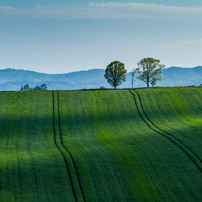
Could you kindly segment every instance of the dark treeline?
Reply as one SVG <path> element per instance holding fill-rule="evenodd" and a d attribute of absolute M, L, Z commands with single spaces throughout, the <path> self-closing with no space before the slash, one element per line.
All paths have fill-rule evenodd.
<path fill-rule="evenodd" d="M 33 88 L 28 86 L 30 85 L 29 84 L 25 84 L 27 85 L 22 86 L 20 90 L 21 91 L 28 91 L 41 90 L 47 90 L 47 88 L 46 84 L 42 84 L 41 86 L 38 85 Z"/>

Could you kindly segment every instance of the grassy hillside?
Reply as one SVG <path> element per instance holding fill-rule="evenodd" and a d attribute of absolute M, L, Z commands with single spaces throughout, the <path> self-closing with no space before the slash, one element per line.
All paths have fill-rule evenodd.
<path fill-rule="evenodd" d="M 155 89 L 78 91 L 16 92 L 0 93 L 0 201 L 128 201 L 198 201 L 202 198 L 201 191 L 202 184 L 201 173 L 202 119 L 202 88 L 153 88 Z"/>
<path fill-rule="evenodd" d="M 26 93 L 18 92 L 20 93 L 0 93 L 0 144 L 0 201 L 47 201 L 70 200 L 73 196 L 70 183 L 68 179 L 68 174 L 62 157 L 54 143 L 53 128 L 53 114 L 52 93 L 48 92 Z"/>

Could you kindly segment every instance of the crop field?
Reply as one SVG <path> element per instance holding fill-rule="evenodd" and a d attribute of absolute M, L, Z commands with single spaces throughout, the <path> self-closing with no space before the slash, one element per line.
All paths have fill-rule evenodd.
<path fill-rule="evenodd" d="M 201 161 L 202 153 L 202 88 L 196 87 L 177 87 L 175 88 L 163 88 L 111 90 L 50 91 L 20 92 L 0 92 L 0 201 L 92 201 L 202 201 L 202 165 Z"/>

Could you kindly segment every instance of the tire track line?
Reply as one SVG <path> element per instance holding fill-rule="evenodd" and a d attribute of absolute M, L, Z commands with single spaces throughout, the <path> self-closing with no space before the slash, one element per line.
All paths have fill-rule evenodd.
<path fill-rule="evenodd" d="M 136 92 L 136 94 L 137 94 L 140 101 L 140 104 L 143 112 L 149 121 L 149 123 L 150 121 L 152 125 L 161 131 L 167 134 L 172 137 L 178 141 L 184 146 L 194 155 L 195 155 L 195 156 L 200 162 L 201 164 L 202 162 L 202 161 L 198 155 L 193 151 L 192 150 L 191 148 L 190 148 L 186 145 L 178 138 L 171 134 L 163 130 L 154 124 L 149 118 L 146 113 L 144 109 L 140 95 Z"/>
<path fill-rule="evenodd" d="M 58 123 L 60 138 L 61 144 L 63 147 L 68 153 L 73 163 L 77 178 L 79 187 L 80 190 L 83 198 L 83 201 L 86 202 L 86 199 L 82 188 L 80 179 L 78 170 L 76 164 L 76 163 L 72 155 L 65 145 L 64 144 L 62 138 L 61 125 L 60 110 L 59 94 L 59 91 L 57 91 L 57 95 L 58 107 Z"/>
<path fill-rule="evenodd" d="M 139 100 L 140 106 L 140 108 L 139 108 L 137 103 L 137 99 L 134 93 L 130 90 L 129 90 L 132 95 L 133 95 L 136 106 L 139 114 L 141 118 L 149 128 L 160 135 L 164 136 L 166 138 L 174 144 L 183 151 L 196 166 L 199 170 L 201 173 L 202 171 L 201 164 L 198 164 L 198 160 L 197 162 L 192 156 L 193 155 L 201 162 L 200 158 L 187 146 L 180 140 L 171 134 L 168 133 L 162 130 L 155 125 L 148 117 L 145 111 L 144 110 L 141 100 L 140 96 L 139 95 L 136 91 L 134 91 L 136 94 Z M 141 114 L 140 109 L 141 107 L 142 112 Z M 143 114 L 146 117 L 145 119 L 143 116 Z"/>
<path fill-rule="evenodd" d="M 55 98 L 54 91 L 52 92 L 53 102 L 53 125 L 54 137 L 54 141 L 57 148 L 60 152 L 62 155 L 64 159 L 65 164 L 68 172 L 68 175 L 69 177 L 72 190 L 75 201 L 78 201 L 77 198 L 73 184 L 73 183 L 69 167 L 67 161 L 67 160 L 64 154 L 60 148 L 57 142 L 56 137 L 56 131 L 55 120 L 56 122 L 55 115 Z"/>

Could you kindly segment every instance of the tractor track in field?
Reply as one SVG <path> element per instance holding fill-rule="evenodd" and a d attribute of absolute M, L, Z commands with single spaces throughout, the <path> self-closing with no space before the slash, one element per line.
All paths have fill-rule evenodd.
<path fill-rule="evenodd" d="M 55 96 L 55 93 L 53 90 L 53 122 L 54 138 L 55 144 L 57 148 L 63 156 L 68 173 L 72 190 L 74 197 L 75 201 L 82 201 L 86 202 L 85 196 L 82 188 L 81 184 L 77 167 L 74 159 L 72 155 L 68 149 L 65 146 L 62 140 L 61 126 L 60 113 L 59 93 L 57 90 L 57 96 Z M 56 112 L 58 116 L 57 119 L 58 123 L 56 125 Z M 56 131 L 56 126 L 58 130 L 58 132 L 56 132 Z M 58 141 L 60 142 L 57 142 L 57 136 L 59 140 Z M 72 165 L 71 166 L 69 165 L 70 161 Z M 55 101 L 55 97 L 56 97 L 56 100 L 58 101 Z M 56 109 L 57 106 L 57 111 Z M 66 156 L 65 154 L 66 152 Z M 74 177 L 74 181 L 73 179 Z"/>
<path fill-rule="evenodd" d="M 61 143 L 63 147 L 68 153 L 73 163 L 75 171 L 76 171 L 77 179 L 78 179 L 78 183 L 80 190 L 81 191 L 84 202 L 86 202 L 86 200 L 81 184 L 78 170 L 74 159 L 72 155 L 65 145 L 64 144 L 62 138 L 61 125 L 60 110 L 59 94 L 59 91 L 57 91 L 57 95 L 58 109 L 58 124 L 60 137 Z"/>
<path fill-rule="evenodd" d="M 201 172 L 202 172 L 201 163 L 202 162 L 198 155 L 196 154 L 186 145 L 179 139 L 173 135 L 161 129 L 152 122 L 147 115 L 143 107 L 141 99 L 138 93 L 134 90 L 135 94 L 130 90 L 130 93 L 133 95 L 136 106 L 139 114 L 141 118 L 149 128 L 160 135 L 164 136 L 166 138 L 174 144 L 186 154 L 189 158 L 196 166 L 199 170 Z M 138 106 L 137 99 L 139 100 L 140 106 L 139 108 Z M 197 160 L 197 161 L 192 157 L 193 155 Z M 143 114 L 141 114 L 142 113 L 140 111 L 141 109 Z M 146 117 L 145 119 L 143 116 L 143 115 Z M 199 161 L 200 163 L 197 162 Z M 136 96 L 137 94 L 137 98 Z"/>
<path fill-rule="evenodd" d="M 143 106 L 141 98 L 137 92 L 135 93 L 137 94 L 140 101 L 141 109 L 142 107 L 143 112 L 147 118 L 152 124 L 153 126 L 165 133 L 171 136 L 182 144 L 184 145 L 182 146 L 185 146 L 194 156 L 195 154 L 195 156 L 200 162 L 201 164 L 202 162 L 202 161 L 199 156 L 186 145 L 178 138 L 171 134 L 163 130 L 157 126 L 150 120 L 145 111 Z"/>
<path fill-rule="evenodd" d="M 57 148 L 60 152 L 62 155 L 64 159 L 65 164 L 68 172 L 68 174 L 70 181 L 71 186 L 75 201 L 78 201 L 77 198 L 74 188 L 72 179 L 70 171 L 67 160 L 64 154 L 60 148 L 59 147 L 56 140 L 56 134 L 55 119 L 55 104 L 54 97 L 55 99 L 54 90 L 52 96 L 53 94 L 53 125 L 54 137 L 54 141 Z"/>

